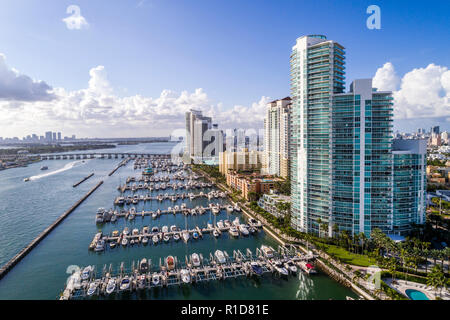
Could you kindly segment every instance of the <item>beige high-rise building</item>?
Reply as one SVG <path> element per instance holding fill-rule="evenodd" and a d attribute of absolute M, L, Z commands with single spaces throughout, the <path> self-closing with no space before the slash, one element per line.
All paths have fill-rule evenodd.
<path fill-rule="evenodd" d="M 250 151 L 246 148 L 244 148 L 240 151 L 236 152 L 231 151 L 219 152 L 219 169 L 221 173 L 225 175 L 230 170 L 236 171 L 237 170 L 252 170 L 261 169 L 263 165 L 263 151 Z"/>
<path fill-rule="evenodd" d="M 282 99 L 270 102 L 267 106 L 266 116 L 264 120 L 264 161 L 267 167 L 263 173 L 280 176 L 286 179 L 289 175 L 289 143 L 290 127 L 291 105 L 291 97 L 287 97 Z"/>

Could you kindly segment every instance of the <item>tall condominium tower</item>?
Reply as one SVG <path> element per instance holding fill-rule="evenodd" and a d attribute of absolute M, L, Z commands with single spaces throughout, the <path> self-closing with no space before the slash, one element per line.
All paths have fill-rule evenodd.
<path fill-rule="evenodd" d="M 212 119 L 209 117 L 204 117 L 201 111 L 193 110 L 192 109 L 188 112 L 186 112 L 186 152 L 190 158 L 201 156 L 203 152 L 205 144 L 204 145 L 203 139 L 204 133 L 209 129 L 211 129 L 211 125 Z"/>
<path fill-rule="evenodd" d="M 291 55 L 292 129 L 290 155 L 292 159 L 292 226 L 301 231 L 331 236 L 335 231 L 370 236 L 373 229 L 377 228 L 386 233 L 403 235 L 411 230 L 414 224 L 422 224 L 425 220 L 425 192 L 426 140 L 393 140 L 393 98 L 391 92 L 379 91 L 372 87 L 372 79 L 355 80 L 351 83 L 349 92 L 344 93 L 344 52 L 342 46 L 321 36 L 299 37 Z"/>
<path fill-rule="evenodd" d="M 291 96 L 292 100 L 291 137 L 290 155 L 291 161 L 292 223 L 294 228 L 302 231 L 319 233 L 326 222 L 330 226 L 332 210 L 331 181 L 331 171 L 332 157 L 330 148 L 332 136 L 331 124 L 332 102 L 332 94 L 344 92 L 345 80 L 345 54 L 344 47 L 334 41 L 328 40 L 322 35 L 312 35 L 298 38 L 292 52 L 290 59 L 291 67 Z"/>
<path fill-rule="evenodd" d="M 329 220 L 330 226 L 336 225 L 340 231 L 347 230 L 351 234 L 364 233 L 368 236 L 374 228 L 378 228 L 387 233 L 392 232 L 392 214 L 393 198 L 392 187 L 393 183 L 392 170 L 393 162 L 392 151 L 393 131 L 392 126 L 393 106 L 391 92 L 379 92 L 372 88 L 372 79 L 363 79 L 352 82 L 349 93 L 335 94 L 333 98 L 331 118 L 332 136 L 330 143 L 332 154 L 331 168 L 332 172 L 331 197 L 331 215 Z"/>
<path fill-rule="evenodd" d="M 270 102 L 267 106 L 266 115 L 264 121 L 264 151 L 265 173 L 279 176 L 287 178 L 289 174 L 289 145 L 290 125 L 291 103 L 291 97 L 286 97 L 286 98 Z"/>

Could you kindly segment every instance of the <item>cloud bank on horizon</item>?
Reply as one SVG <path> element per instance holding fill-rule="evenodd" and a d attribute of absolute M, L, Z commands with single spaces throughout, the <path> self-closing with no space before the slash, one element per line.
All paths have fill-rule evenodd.
<path fill-rule="evenodd" d="M 416 68 L 408 72 L 401 78 L 398 76 L 392 63 L 388 62 L 381 66 L 377 71 L 373 79 L 373 86 L 381 90 L 393 91 L 394 103 L 394 119 L 446 118 L 450 122 L 450 70 L 446 67 L 436 65 L 432 63 L 424 68 Z"/>
<path fill-rule="evenodd" d="M 105 67 L 100 65 L 89 70 L 90 78 L 86 88 L 72 91 L 57 87 L 53 88 L 44 81 L 36 81 L 12 68 L 8 67 L 4 55 L 0 54 L 0 120 L 10 132 L 17 130 L 38 130 L 42 131 L 56 127 L 84 133 L 89 136 L 145 136 L 170 134 L 172 130 L 184 128 L 184 114 L 192 108 L 201 110 L 222 128 L 253 128 L 258 129 L 262 127 L 266 106 L 271 99 L 264 95 L 250 106 L 235 105 L 231 108 L 224 108 L 222 103 L 213 104 L 207 94 L 201 87 L 192 92 L 184 91 L 180 93 L 164 89 L 159 96 L 155 98 L 138 95 L 121 97 L 117 95 L 108 80 Z M 389 62 L 378 69 L 373 79 L 374 86 L 381 90 L 393 91 L 395 101 L 394 108 L 394 118 L 399 119 L 408 119 L 445 117 L 450 121 L 450 69 L 430 63 L 427 67 L 414 69 L 400 78 L 396 73 L 393 64 Z"/>

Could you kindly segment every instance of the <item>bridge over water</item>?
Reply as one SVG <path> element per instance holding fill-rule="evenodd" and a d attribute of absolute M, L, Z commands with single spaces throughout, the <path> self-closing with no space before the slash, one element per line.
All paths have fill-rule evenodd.
<path fill-rule="evenodd" d="M 117 153 L 105 152 L 97 153 L 69 153 L 53 154 L 39 155 L 42 160 L 60 160 L 83 159 L 118 159 L 129 158 L 134 159 L 141 158 L 153 160 L 158 160 L 171 159 L 171 154 L 142 153 Z"/>

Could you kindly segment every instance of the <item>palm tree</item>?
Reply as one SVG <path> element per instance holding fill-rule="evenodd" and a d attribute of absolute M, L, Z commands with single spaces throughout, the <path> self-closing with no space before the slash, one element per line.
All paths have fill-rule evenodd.
<path fill-rule="evenodd" d="M 435 289 L 436 294 L 438 290 L 438 288 L 441 294 L 442 288 L 446 288 L 446 283 L 447 281 L 441 266 L 437 265 L 435 265 L 431 271 L 427 276 L 427 285 Z"/>
<path fill-rule="evenodd" d="M 365 244 L 367 240 L 367 238 L 365 234 L 366 233 L 361 232 L 359 235 L 360 241 L 361 239 L 362 250 L 362 254 L 364 254 L 364 250 Z"/>
<path fill-rule="evenodd" d="M 337 238 L 338 239 L 340 235 L 339 232 L 339 226 L 335 223 L 334 222 L 332 229 L 333 233 L 333 237 Z"/>

